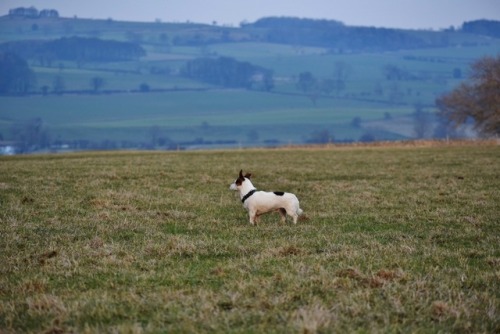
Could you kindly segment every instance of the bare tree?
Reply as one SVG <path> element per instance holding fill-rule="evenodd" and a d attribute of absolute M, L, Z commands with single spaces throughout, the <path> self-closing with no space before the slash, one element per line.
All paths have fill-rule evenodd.
<path fill-rule="evenodd" d="M 298 78 L 297 85 L 298 88 L 305 93 L 309 93 L 312 91 L 316 90 L 317 86 L 317 80 L 311 72 L 304 72 L 300 73 Z"/>
<path fill-rule="evenodd" d="M 299 76 L 297 83 L 297 87 L 305 93 L 310 99 L 314 106 L 316 106 L 320 91 L 319 90 L 318 80 L 314 76 L 311 72 L 301 72 Z"/>
<path fill-rule="evenodd" d="M 500 135 L 500 55 L 493 57 L 485 57 L 480 59 L 471 65 L 471 75 L 468 81 L 463 83 L 450 93 L 440 97 L 436 101 L 440 115 L 448 120 L 457 127 L 473 119 L 475 128 L 484 135 Z"/>
<path fill-rule="evenodd" d="M 430 118 L 428 113 L 424 111 L 423 106 L 419 103 L 418 102 L 415 106 L 415 110 L 413 115 L 414 117 L 414 131 L 416 138 L 420 139 L 425 138 L 428 134 L 430 129 L 430 125 L 431 123 L 429 118 Z"/>
<path fill-rule="evenodd" d="M 151 147 L 154 148 L 158 145 L 160 136 L 161 136 L 162 131 L 160 127 L 158 126 L 153 126 L 149 129 L 149 133 L 151 138 Z"/>
<path fill-rule="evenodd" d="M 59 94 L 59 95 L 63 93 L 65 89 L 65 82 L 63 77 L 58 75 L 53 78 L 52 86 L 54 93 Z"/>
<path fill-rule="evenodd" d="M 333 77 L 334 87 L 337 97 L 346 87 L 346 82 L 348 78 L 351 74 L 352 72 L 352 68 L 349 64 L 342 61 L 337 61 L 334 65 Z"/>
<path fill-rule="evenodd" d="M 93 91 L 96 93 L 104 86 L 104 79 L 101 77 L 93 77 L 90 81 L 90 85 Z"/>
<path fill-rule="evenodd" d="M 20 152 L 24 153 L 36 151 L 50 146 L 50 139 L 49 132 L 45 124 L 41 118 L 35 118 L 13 124 L 12 130 L 14 134 L 14 140 L 18 143 Z"/>

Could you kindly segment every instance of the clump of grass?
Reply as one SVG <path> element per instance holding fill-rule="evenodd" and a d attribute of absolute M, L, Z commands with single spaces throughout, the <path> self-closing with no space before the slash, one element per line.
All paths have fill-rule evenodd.
<path fill-rule="evenodd" d="M 495 332 L 500 329 L 498 272 L 500 260 L 498 215 L 500 211 L 499 149 L 496 145 L 343 148 L 161 153 L 84 153 L 64 155 L 4 157 L 0 158 L 0 330 L 9 332 L 50 331 L 101 332 L 304 332 Z M 296 192 L 308 217 L 297 224 L 280 224 L 278 215 L 265 215 L 257 227 L 250 226 L 238 197 L 227 189 L 240 168 L 254 172 L 257 188 Z"/>

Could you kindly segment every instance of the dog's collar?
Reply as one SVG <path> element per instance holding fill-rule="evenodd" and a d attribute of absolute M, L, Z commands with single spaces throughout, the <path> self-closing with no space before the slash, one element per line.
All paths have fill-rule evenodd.
<path fill-rule="evenodd" d="M 250 191 L 241 199 L 242 204 L 243 203 L 258 190 L 256 189 L 254 189 Z"/>

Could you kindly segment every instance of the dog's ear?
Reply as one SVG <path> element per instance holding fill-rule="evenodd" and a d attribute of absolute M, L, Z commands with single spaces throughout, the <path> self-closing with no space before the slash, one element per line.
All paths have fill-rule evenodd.
<path fill-rule="evenodd" d="M 237 186 L 240 186 L 245 180 L 245 179 L 242 173 L 242 169 L 241 171 L 240 169 L 239 176 L 236 180 L 235 182 Z"/>
<path fill-rule="evenodd" d="M 247 173 L 247 175 L 246 173 L 244 177 L 250 179 L 252 175 L 251 173 Z"/>

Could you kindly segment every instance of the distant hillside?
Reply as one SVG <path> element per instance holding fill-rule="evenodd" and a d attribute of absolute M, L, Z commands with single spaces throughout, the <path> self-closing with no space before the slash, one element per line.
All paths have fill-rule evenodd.
<path fill-rule="evenodd" d="M 454 88 L 467 78 L 470 64 L 483 55 L 496 55 L 500 49 L 499 22 L 482 20 L 463 23 L 463 27 L 437 31 L 348 26 L 338 21 L 280 17 L 269 17 L 235 27 L 193 23 L 139 22 L 58 17 L 55 12 L 40 12 L 33 8 L 17 9 L 0 18 L 0 140 L 15 143 L 17 152 L 68 149 L 123 149 L 136 148 L 169 149 L 232 146 L 248 146 L 386 140 L 475 135 L 464 131 L 451 131 L 434 115 L 436 98 Z"/>
<path fill-rule="evenodd" d="M 26 40 L 7 42 L 0 45 L 0 51 L 8 52 L 12 52 L 29 59 L 38 59 L 45 63 L 49 64 L 53 60 L 86 61 L 102 62 L 117 61 L 123 61 L 137 59 L 146 54 L 143 48 L 134 43 L 111 40 L 103 40 L 96 38 L 74 37 L 64 38 L 59 39 L 46 41 L 47 40 Z"/>
<path fill-rule="evenodd" d="M 217 43 L 252 42 L 261 42 L 276 43 L 295 46 L 308 46 L 326 48 L 334 52 L 372 52 L 419 49 L 424 48 L 457 46 L 463 44 L 471 44 L 470 37 L 465 36 L 472 34 L 500 38 L 500 21 L 480 20 L 465 22 L 460 29 L 450 29 L 438 31 L 367 27 L 363 26 L 348 26 L 339 21 L 289 17 L 264 17 L 252 23 L 244 23 L 238 28 L 204 24 L 188 23 L 128 22 L 115 21 L 111 19 L 103 20 L 93 20 L 77 18 L 60 18 L 56 9 L 38 11 L 35 7 L 25 8 L 21 7 L 10 10 L 8 14 L 0 18 L 3 31 L 0 35 L 12 33 L 18 36 L 20 31 L 27 33 L 43 33 L 43 40 L 58 32 L 58 37 L 82 36 L 99 37 L 105 32 L 114 32 L 113 37 L 120 40 L 124 38 L 131 42 L 142 44 L 188 46 L 204 46 Z M 160 32 L 153 37 L 145 35 Z M 118 37 L 116 32 L 121 32 L 123 36 Z"/>
<path fill-rule="evenodd" d="M 347 26 L 341 22 L 332 20 L 321 20 L 286 17 L 269 17 L 260 19 L 253 23 L 242 25 L 243 29 L 253 29 L 263 32 L 261 36 L 266 42 L 299 45 L 324 47 L 340 51 L 390 51 L 406 49 L 414 49 L 434 47 L 447 47 L 453 45 L 455 38 L 449 34 L 457 35 L 464 33 L 500 37 L 500 22 L 483 20 L 473 21 L 464 23 L 463 28 L 458 30 L 430 31 L 423 31 L 369 27 Z"/>
<path fill-rule="evenodd" d="M 264 38 L 267 42 L 300 45 L 324 47 L 332 49 L 343 50 L 360 50 L 364 51 L 369 50 L 373 51 L 407 49 L 412 49 L 432 46 L 436 43 L 430 43 L 404 30 L 368 27 L 352 27 L 346 26 L 340 22 L 329 20 L 319 20 L 295 18 L 283 17 L 271 17 L 258 20 L 254 23 L 245 25 L 243 28 L 258 28 L 267 30 Z"/>
<path fill-rule="evenodd" d="M 488 36 L 498 38 L 500 38 L 500 21 L 484 20 L 478 20 L 474 21 L 464 22 L 462 27 L 462 31 L 469 33 Z"/>

